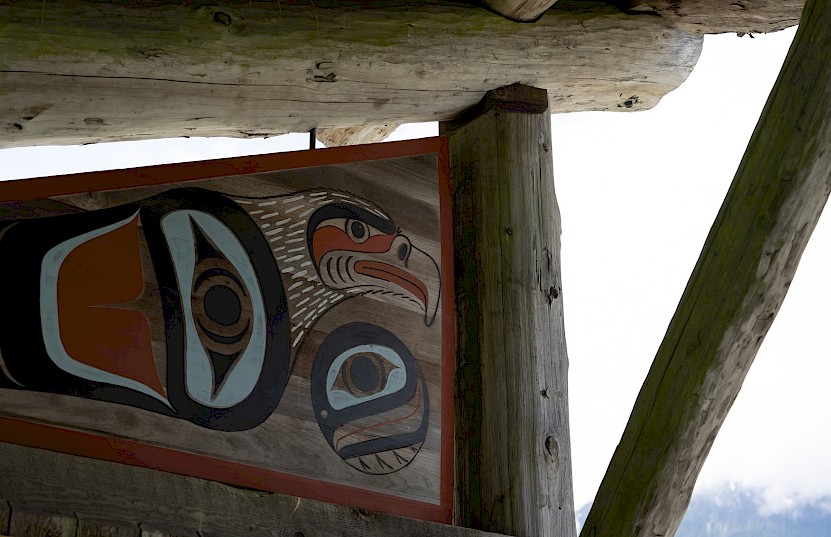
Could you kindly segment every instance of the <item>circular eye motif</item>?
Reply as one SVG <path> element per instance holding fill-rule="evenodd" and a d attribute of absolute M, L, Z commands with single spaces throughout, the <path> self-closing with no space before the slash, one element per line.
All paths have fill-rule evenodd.
<path fill-rule="evenodd" d="M 414 459 L 425 439 L 429 420 L 429 406 L 426 381 L 413 355 L 403 342 L 390 332 L 378 326 L 366 323 L 351 323 L 340 327 L 329 334 L 318 349 L 312 369 L 312 403 L 321 432 L 337 454 L 355 469 L 368 474 L 385 474 L 398 471 Z"/>
<path fill-rule="evenodd" d="M 205 292 L 203 300 L 203 305 L 206 315 L 213 321 L 224 326 L 230 326 L 236 323 L 240 318 L 242 312 L 240 299 L 235 291 L 229 287 L 221 284 L 218 284 L 211 287 Z"/>
<path fill-rule="evenodd" d="M 367 224 L 358 220 L 347 219 L 345 227 L 348 235 L 355 243 L 364 243 L 370 236 L 369 228 Z"/>
<path fill-rule="evenodd" d="M 251 304 L 245 288 L 233 268 L 227 261 L 215 258 L 209 258 L 196 265 L 196 275 L 192 297 L 193 303 L 193 313 L 200 339 L 206 349 L 228 355 L 238 353 L 244 349 L 251 322 Z"/>
<path fill-rule="evenodd" d="M 389 371 L 397 366 L 393 365 L 383 356 L 369 352 L 351 355 L 341 367 L 341 379 L 345 388 L 351 393 L 357 395 L 369 395 L 381 392 L 386 385 Z"/>

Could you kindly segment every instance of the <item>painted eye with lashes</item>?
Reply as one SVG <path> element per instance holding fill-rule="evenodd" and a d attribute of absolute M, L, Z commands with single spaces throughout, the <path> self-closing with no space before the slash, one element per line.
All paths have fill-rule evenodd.
<path fill-rule="evenodd" d="M 417 454 L 426 436 L 429 414 L 429 403 L 425 378 L 413 355 L 403 342 L 390 332 L 378 326 L 367 323 L 349 323 L 331 332 L 318 349 L 312 369 L 312 403 L 321 432 L 337 454 L 355 469 L 368 474 L 384 474 L 394 472 L 406 466 Z"/>

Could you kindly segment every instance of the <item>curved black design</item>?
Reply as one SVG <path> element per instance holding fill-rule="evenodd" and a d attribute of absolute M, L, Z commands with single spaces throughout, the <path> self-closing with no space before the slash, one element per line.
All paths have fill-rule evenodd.
<path fill-rule="evenodd" d="M 167 192 L 138 202 L 100 211 L 18 221 L 0 229 L 0 257 L 11 262 L 0 264 L 0 278 L 16 290 L 15 307 L 0 308 L 0 387 L 57 393 L 123 404 L 182 419 L 207 428 L 230 431 L 251 429 L 264 421 L 277 407 L 289 378 L 290 361 L 288 305 L 277 265 L 261 229 L 241 207 L 219 193 L 188 187 Z M 117 243 L 125 237 L 130 243 L 125 250 L 136 261 L 131 290 L 121 292 L 117 275 L 106 273 L 108 292 L 123 297 L 114 302 L 92 296 L 88 307 L 68 305 L 66 311 L 80 311 L 100 315 L 102 309 L 126 319 L 126 333 L 146 324 L 160 333 L 153 340 L 164 342 L 164 352 L 152 351 L 155 359 L 165 361 L 166 381 L 147 382 L 157 375 L 152 356 L 141 369 L 133 363 L 120 363 L 114 369 L 101 357 L 86 358 L 71 349 L 70 340 L 78 342 L 98 328 L 58 310 L 69 302 L 58 291 L 67 289 L 66 259 L 94 243 L 105 255 L 88 259 L 107 258 L 107 240 Z M 95 271 L 86 274 L 78 263 L 73 276 L 82 275 L 84 285 L 96 293 Z M 146 273 L 159 287 L 153 298 L 148 298 L 142 277 Z"/>
<path fill-rule="evenodd" d="M 319 347 L 313 365 L 311 377 L 311 395 L 315 415 L 324 437 L 337 454 L 355 469 L 368 474 L 384 474 L 398 471 L 412 461 L 426 437 L 429 420 L 429 405 L 426 381 L 412 353 L 402 341 L 384 328 L 369 323 L 357 322 L 341 326 L 329 334 Z"/>

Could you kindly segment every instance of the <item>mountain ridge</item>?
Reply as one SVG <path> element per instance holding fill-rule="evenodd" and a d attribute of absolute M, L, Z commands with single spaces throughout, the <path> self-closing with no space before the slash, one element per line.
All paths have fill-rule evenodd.
<path fill-rule="evenodd" d="M 831 536 L 831 497 L 824 497 L 810 501 L 800 502 L 785 510 L 767 513 L 764 508 L 765 502 L 762 490 L 729 485 L 720 488 L 694 495 L 684 519 L 674 537 L 782 537 Z M 591 505 L 587 503 L 576 512 L 578 530 L 585 520 Z"/>

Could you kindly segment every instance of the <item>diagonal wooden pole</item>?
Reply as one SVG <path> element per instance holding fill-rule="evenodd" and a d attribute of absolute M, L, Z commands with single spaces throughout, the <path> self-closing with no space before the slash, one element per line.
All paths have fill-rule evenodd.
<path fill-rule="evenodd" d="M 448 134 L 452 170 L 457 321 L 458 331 L 456 386 L 456 518 L 460 525 L 522 537 L 570 537 L 575 535 L 568 414 L 567 367 L 560 274 L 559 213 L 554 192 L 548 95 L 546 91 L 517 84 L 489 92 L 478 108 L 457 123 L 441 123 L 441 134 Z"/>
<path fill-rule="evenodd" d="M 653 536 L 672 537 L 683 517 L 699 472 L 761 344 L 782 303 L 804 249 L 831 191 L 831 0 L 808 0 L 796 37 L 739 168 L 638 397 L 620 443 L 615 452 L 580 536 L 584 537 Z"/>

